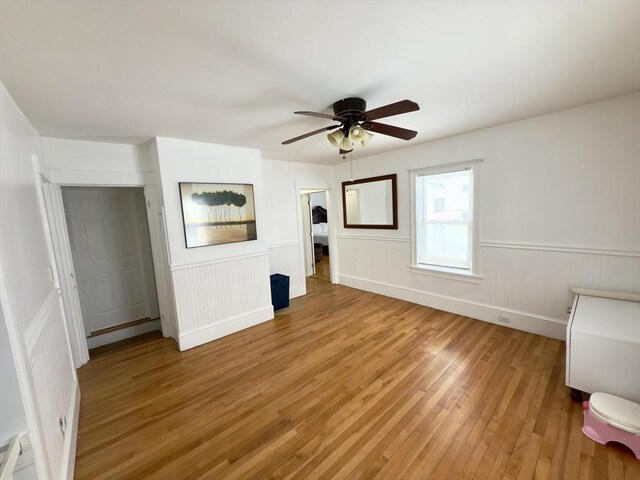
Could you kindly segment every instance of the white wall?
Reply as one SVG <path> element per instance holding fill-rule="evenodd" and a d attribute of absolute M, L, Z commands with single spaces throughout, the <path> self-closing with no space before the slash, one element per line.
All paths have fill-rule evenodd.
<path fill-rule="evenodd" d="M 488 321 L 496 321 L 498 314 L 511 317 L 511 326 L 558 337 L 563 336 L 572 286 L 629 291 L 640 291 L 640 128 L 640 92 L 600 102 L 456 136 L 354 161 L 356 178 L 398 173 L 399 230 L 339 230 L 340 282 L 349 285 L 465 314 Z M 483 277 L 477 284 L 411 273 L 410 268 L 410 190 L 408 170 L 482 158 L 480 188 L 480 271 Z M 334 168 L 335 183 L 349 179 L 349 165 L 345 163 Z"/>
<path fill-rule="evenodd" d="M 11 306 L 22 331 L 28 327 L 53 286 L 49 273 L 49 260 L 34 182 L 32 155 L 41 155 L 37 134 L 3 87 L 1 100 L 2 114 L 0 125 L 2 136 L 0 144 L 0 242 L 0 261 L 9 282 L 15 282 L 28 287 L 12 289 L 12 299 Z"/>
<path fill-rule="evenodd" d="M 57 281 L 50 270 L 50 247 L 35 186 L 34 155 L 41 156 L 38 135 L 12 99 L 4 86 L 0 83 L 0 296 L 29 428 L 32 437 L 38 472 L 41 477 L 65 478 L 73 472 L 79 393 L 68 340 Z M 66 419 L 65 435 L 61 435 L 59 419 Z"/>
<path fill-rule="evenodd" d="M 154 166 L 149 154 L 149 148 L 147 144 L 141 145 L 132 145 L 42 137 L 42 149 L 43 153 L 42 168 L 43 174 L 53 183 L 68 185 L 108 185 L 112 186 L 143 185 L 154 184 L 151 179 L 154 172 Z"/>
<path fill-rule="evenodd" d="M 7 327 L 4 316 L 2 307 L 0 304 L 0 383 L 2 386 L 2 391 L 0 395 L 0 446 L 4 446 L 10 439 L 14 435 L 28 433 L 28 427 L 19 386 L 17 368 L 13 358 Z"/>
<path fill-rule="evenodd" d="M 255 150 L 158 137 L 155 142 L 163 192 L 170 265 L 173 283 L 179 335 L 179 345 L 182 350 L 193 347 L 266 320 L 273 318 L 269 281 L 269 260 L 266 244 L 267 232 L 263 197 L 262 166 L 259 151 Z M 179 188 L 178 182 L 253 184 L 257 232 L 257 240 L 186 249 Z"/>
<path fill-rule="evenodd" d="M 307 189 L 314 188 L 319 185 L 331 185 L 332 168 L 327 166 L 271 160 L 263 160 L 263 172 L 265 199 L 266 239 L 269 251 L 270 263 L 270 273 L 281 273 L 290 276 L 290 298 L 306 294 L 304 262 L 304 253 L 303 236 L 300 223 L 301 201 L 298 189 Z"/>

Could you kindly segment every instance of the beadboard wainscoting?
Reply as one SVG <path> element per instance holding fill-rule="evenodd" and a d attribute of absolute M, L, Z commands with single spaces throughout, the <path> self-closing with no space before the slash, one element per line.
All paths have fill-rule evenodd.
<path fill-rule="evenodd" d="M 269 254 L 270 274 L 278 273 L 286 275 L 290 277 L 290 283 L 289 298 L 294 298 L 304 295 L 306 291 L 305 279 L 302 273 L 302 260 L 300 256 L 301 250 L 300 242 L 294 242 L 284 243 L 268 246 Z"/>
<path fill-rule="evenodd" d="M 410 238 L 372 237 L 349 235 L 339 235 L 340 283 L 346 285 L 491 322 L 559 339 L 565 339 L 568 306 L 572 303 L 571 287 L 580 286 L 610 290 L 640 291 L 640 253 L 609 250 L 498 242 L 480 242 L 480 280 L 452 279 L 427 274 L 415 274 L 410 270 L 411 246 Z"/>
<path fill-rule="evenodd" d="M 60 290 L 54 287 L 46 298 L 24 335 L 27 355 L 31 368 L 44 452 L 51 474 L 51 478 L 73 478 L 75 459 L 75 446 L 77 437 L 80 393 L 68 343 Z"/>
<path fill-rule="evenodd" d="M 269 276 L 269 252 L 263 252 L 205 262 L 171 266 L 174 287 L 176 310 L 179 327 L 179 349 L 183 351 L 271 319 L 275 316 L 271 302 Z"/>

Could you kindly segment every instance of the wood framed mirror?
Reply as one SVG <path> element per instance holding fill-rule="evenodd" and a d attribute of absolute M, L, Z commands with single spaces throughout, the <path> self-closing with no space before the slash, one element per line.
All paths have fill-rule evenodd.
<path fill-rule="evenodd" d="M 344 228 L 389 229 L 398 229 L 397 210 L 397 174 L 386 175 L 342 182 L 342 193 Z"/>

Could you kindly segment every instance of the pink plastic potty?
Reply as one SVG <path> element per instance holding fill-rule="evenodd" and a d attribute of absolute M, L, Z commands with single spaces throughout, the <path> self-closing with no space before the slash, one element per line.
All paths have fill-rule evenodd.
<path fill-rule="evenodd" d="M 598 392 L 592 394 L 589 401 L 583 402 L 584 416 L 584 424 L 582 431 L 587 437 L 598 443 L 605 445 L 609 442 L 616 441 L 630 448 L 636 457 L 640 460 L 640 405 L 613 395 Z"/>

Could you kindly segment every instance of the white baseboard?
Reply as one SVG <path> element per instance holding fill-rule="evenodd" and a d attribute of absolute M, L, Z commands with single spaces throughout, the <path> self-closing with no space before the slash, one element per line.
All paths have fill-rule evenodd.
<path fill-rule="evenodd" d="M 340 284 L 351 287 L 395 298 L 484 321 L 536 334 L 565 341 L 566 335 L 567 322 L 549 317 L 463 300 L 422 291 L 378 282 L 347 275 L 340 275 Z M 498 321 L 498 316 L 509 318 L 510 322 L 506 323 Z"/>
<path fill-rule="evenodd" d="M 178 341 L 180 351 L 184 351 L 191 348 L 207 343 L 211 341 L 231 334 L 274 318 L 274 313 L 273 306 L 271 305 L 256 310 L 197 329 L 180 335 Z"/>
<path fill-rule="evenodd" d="M 302 296 L 306 294 L 306 289 L 305 285 L 298 285 L 290 288 L 289 297 L 291 299 Z"/>
<path fill-rule="evenodd" d="M 80 402 L 81 396 L 79 386 L 76 382 L 75 389 L 75 393 L 71 406 L 66 418 L 71 419 L 71 423 L 67 425 L 64 448 L 63 462 L 65 462 L 63 466 L 62 478 L 66 478 L 68 480 L 73 480 L 75 471 L 76 450 L 77 444 L 79 422 Z"/>
<path fill-rule="evenodd" d="M 161 331 L 162 329 L 160 319 L 151 321 L 118 330 L 93 337 L 87 337 L 87 345 L 88 349 L 91 349 L 119 341 L 156 330 Z"/>

